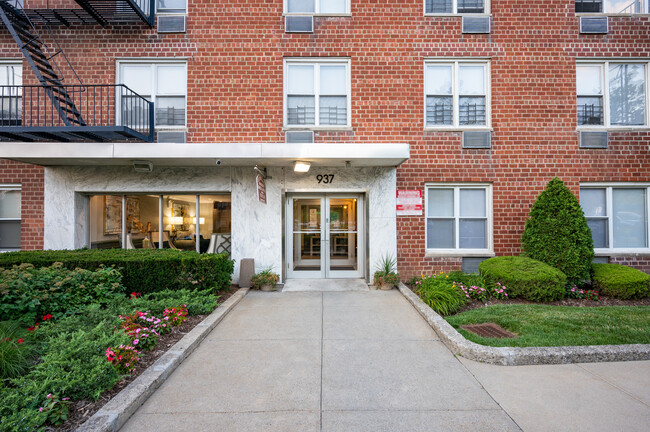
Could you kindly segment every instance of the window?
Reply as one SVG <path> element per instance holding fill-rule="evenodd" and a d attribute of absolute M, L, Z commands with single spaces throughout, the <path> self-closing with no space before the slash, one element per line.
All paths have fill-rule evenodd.
<path fill-rule="evenodd" d="M 486 127 L 489 123 L 488 107 L 489 103 L 487 90 L 488 86 L 488 65 L 484 62 L 427 62 L 425 68 L 425 89 L 426 127 Z"/>
<path fill-rule="evenodd" d="M 302 127 L 307 126 L 328 128 L 329 127 L 350 126 L 350 89 L 349 62 L 345 61 L 318 61 L 320 62 L 291 60 L 285 63 L 285 125 L 291 127 L 297 126 Z"/>
<path fill-rule="evenodd" d="M 182 14 L 186 13 L 187 7 L 187 0 L 157 0 L 157 12 L 163 14 L 167 13 L 174 14 Z"/>
<path fill-rule="evenodd" d="M 0 250 L 20 250 L 21 244 L 21 189 L 20 185 L 0 185 Z"/>
<path fill-rule="evenodd" d="M 650 228 L 648 222 L 650 186 L 623 186 L 583 186 L 580 190 L 580 202 L 592 234 L 595 249 L 607 250 L 618 249 L 648 249 L 650 242 L 648 235 Z"/>
<path fill-rule="evenodd" d="M 577 82 L 577 122 L 578 126 L 589 125 L 604 125 L 609 127 L 630 126 L 647 126 L 647 109 L 646 105 L 647 91 L 646 77 L 648 64 L 641 62 L 620 63 L 616 62 L 605 62 L 603 63 L 578 63 L 576 76 Z"/>
<path fill-rule="evenodd" d="M 467 253 L 473 251 L 485 253 L 491 248 L 490 234 L 491 230 L 491 190 L 489 186 L 473 185 L 436 185 L 426 187 L 426 249 L 434 251 L 459 252 Z"/>
<path fill-rule="evenodd" d="M 596 13 L 619 14 L 637 14 L 650 13 L 649 0 L 576 0 L 575 5 L 575 9 L 576 13 Z"/>
<path fill-rule="evenodd" d="M 121 82 L 128 86 L 133 91 L 150 101 L 154 101 L 155 111 L 155 123 L 156 127 L 168 129 L 186 126 L 186 88 L 187 76 L 185 63 L 175 62 L 148 63 L 140 62 L 120 62 L 120 70 Z M 135 118 L 147 118 L 129 112 L 130 106 L 127 97 L 122 97 L 122 115 L 126 117 L 131 115 Z"/>
<path fill-rule="evenodd" d="M 425 14 L 484 14 L 488 13 L 488 0 L 425 0 Z"/>
<path fill-rule="evenodd" d="M 299 14 L 322 15 L 327 15 L 350 14 L 350 0 L 284 0 L 284 9 L 286 14 Z"/>
<path fill-rule="evenodd" d="M 13 86 L 22 86 L 22 63 L 0 63 L 0 126 L 20 126 L 22 123 L 22 87 L 10 87 Z"/>

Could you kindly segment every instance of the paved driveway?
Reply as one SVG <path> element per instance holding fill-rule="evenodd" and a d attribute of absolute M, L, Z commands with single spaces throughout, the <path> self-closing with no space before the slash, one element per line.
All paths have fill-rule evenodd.
<path fill-rule="evenodd" d="M 579 365 L 504 367 L 481 364 L 455 358 L 399 292 L 395 291 L 249 293 L 125 425 L 123 431 L 373 431 L 492 431 L 603 430 L 646 430 L 650 422 L 650 362 L 629 363 L 617 368 L 611 365 Z"/>

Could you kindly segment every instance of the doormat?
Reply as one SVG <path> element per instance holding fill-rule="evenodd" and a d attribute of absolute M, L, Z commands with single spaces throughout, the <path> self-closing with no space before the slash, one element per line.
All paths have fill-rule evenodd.
<path fill-rule="evenodd" d="M 516 335 L 504 329 L 496 323 L 481 323 L 483 324 L 462 325 L 460 328 L 480 336 L 488 338 L 516 338 Z"/>

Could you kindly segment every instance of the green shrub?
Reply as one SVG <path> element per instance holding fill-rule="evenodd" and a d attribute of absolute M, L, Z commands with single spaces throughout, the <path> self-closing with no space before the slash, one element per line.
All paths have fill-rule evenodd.
<path fill-rule="evenodd" d="M 489 279 L 493 282 L 497 282 L 508 287 L 509 297 L 521 297 L 533 301 L 553 301 L 563 298 L 565 294 L 566 277 L 561 271 L 542 262 L 525 257 L 509 256 L 491 258 L 479 263 L 479 274 Z"/>
<path fill-rule="evenodd" d="M 531 209 L 522 237 L 522 244 L 524 255 L 555 267 L 564 273 L 570 283 L 579 283 L 589 279 L 591 264 L 594 255 L 592 236 L 582 209 L 577 199 L 559 178 L 554 178 L 547 184 L 546 188 L 537 198 Z"/>
<path fill-rule="evenodd" d="M 133 312 L 134 310 L 149 311 L 155 316 L 162 317 L 164 310 L 167 308 L 179 305 L 186 305 L 190 316 L 209 314 L 215 309 L 218 303 L 218 296 L 214 294 L 213 290 L 208 289 L 202 291 L 180 290 L 166 290 L 144 295 L 136 299 L 128 301 L 123 304 L 120 314 L 127 314 Z"/>
<path fill-rule="evenodd" d="M 80 269 L 69 270 L 63 267 L 59 262 L 49 267 L 36 268 L 30 264 L 24 264 L 0 271 L 0 294 L 2 298 L 0 305 L 0 320 L 20 320 L 24 323 L 30 325 L 37 321 L 45 314 L 51 314 L 57 317 L 72 313 L 90 303 L 106 304 L 117 296 L 121 296 L 124 289 L 120 284 L 121 276 L 119 272 L 111 268 L 100 268 L 95 271 Z"/>
<path fill-rule="evenodd" d="M 460 308 L 466 304 L 468 300 L 463 292 L 459 288 L 455 286 L 452 280 L 444 274 L 440 274 L 423 278 L 420 283 L 416 283 L 417 293 L 423 301 L 439 314 L 444 315 L 449 315 L 457 312 Z"/>
<path fill-rule="evenodd" d="M 616 264 L 593 264 L 593 286 L 602 294 L 621 299 L 633 299 L 646 297 L 650 296 L 650 275 L 636 269 L 622 265 Z"/>
<path fill-rule="evenodd" d="M 7 321 L 5 322 L 0 322 L 0 380 L 10 378 L 16 378 L 26 373 L 31 363 L 33 353 L 29 343 L 26 343 L 24 339 L 25 333 L 18 323 Z"/>
<path fill-rule="evenodd" d="M 72 251 L 67 250 L 51 251 L 25 251 L 0 254 L 0 267 L 9 268 L 13 265 L 30 263 L 37 267 L 46 267 L 60 261 L 67 269 L 82 268 L 94 271 L 104 265 L 114 267 L 122 273 L 122 282 L 126 293 L 133 291 L 145 294 L 163 289 L 190 289 L 203 290 L 208 288 L 219 290 L 230 288 L 235 261 L 230 260 L 227 254 L 199 254 L 194 252 L 165 249 L 149 249 L 127 250 L 119 249 L 97 250 L 84 249 Z"/>

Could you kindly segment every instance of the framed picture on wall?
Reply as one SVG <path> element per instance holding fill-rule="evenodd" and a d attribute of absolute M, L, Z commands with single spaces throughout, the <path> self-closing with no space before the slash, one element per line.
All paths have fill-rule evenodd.
<path fill-rule="evenodd" d="M 108 195 L 104 197 L 105 201 L 104 208 L 104 235 L 119 235 L 122 230 L 122 197 L 117 195 Z M 141 229 L 140 214 L 140 202 L 139 197 L 127 197 L 126 205 L 127 217 L 127 232 L 134 233 L 139 233 Z"/>

